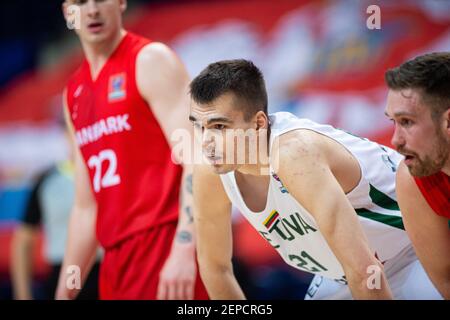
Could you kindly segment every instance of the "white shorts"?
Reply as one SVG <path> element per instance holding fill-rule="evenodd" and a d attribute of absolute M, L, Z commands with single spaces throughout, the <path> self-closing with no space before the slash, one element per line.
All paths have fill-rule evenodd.
<path fill-rule="evenodd" d="M 434 286 L 419 261 L 412 246 L 409 246 L 404 249 L 394 258 L 387 261 L 384 265 L 385 273 L 387 277 L 389 285 L 395 299 L 402 300 L 439 300 L 443 298 Z M 348 286 L 337 282 L 333 280 L 316 275 L 312 281 L 305 296 L 305 300 L 348 300 L 353 298 Z"/>

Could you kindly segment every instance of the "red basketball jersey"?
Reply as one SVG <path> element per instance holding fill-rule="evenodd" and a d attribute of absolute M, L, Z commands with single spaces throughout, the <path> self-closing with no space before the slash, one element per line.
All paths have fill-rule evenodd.
<path fill-rule="evenodd" d="M 113 246 L 133 233 L 164 223 L 176 221 L 178 216 L 179 190 L 182 168 L 172 162 L 170 147 L 150 107 L 138 92 L 135 73 L 137 56 L 140 50 L 151 41 L 131 33 L 127 33 L 101 70 L 96 80 L 92 81 L 88 61 L 84 62 L 68 82 L 67 89 L 67 101 L 71 119 L 74 125 L 76 141 L 84 159 L 90 175 L 92 189 L 98 205 L 96 232 L 100 244 L 107 248 Z"/>
<path fill-rule="evenodd" d="M 414 177 L 416 183 L 427 202 L 434 212 L 439 215 L 450 219 L 450 177 L 441 171 L 431 176 L 418 178 L 419 177 Z"/>

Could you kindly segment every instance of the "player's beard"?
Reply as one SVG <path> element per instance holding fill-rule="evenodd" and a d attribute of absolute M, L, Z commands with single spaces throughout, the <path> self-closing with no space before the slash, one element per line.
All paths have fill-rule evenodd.
<path fill-rule="evenodd" d="M 412 176 L 420 177 L 429 176 L 435 174 L 441 170 L 446 164 L 449 160 L 450 154 L 450 141 L 439 131 L 437 131 L 436 139 L 433 144 L 431 150 L 435 150 L 431 154 L 427 154 L 422 158 L 416 153 L 406 150 L 408 149 L 399 148 L 399 153 L 413 154 L 415 163 L 411 164 L 408 168 Z"/>

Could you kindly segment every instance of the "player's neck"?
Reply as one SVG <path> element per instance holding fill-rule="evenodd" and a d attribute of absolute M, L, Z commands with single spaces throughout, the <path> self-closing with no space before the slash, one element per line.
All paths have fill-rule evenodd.
<path fill-rule="evenodd" d="M 266 135 L 259 137 L 260 141 L 260 143 L 257 149 L 256 162 L 257 163 L 245 164 L 238 168 L 237 171 L 244 174 L 258 176 L 264 176 L 270 174 L 270 154 L 269 150 L 270 146 L 270 127 Z M 261 143 L 265 144 L 265 149 L 261 144 Z M 251 159 L 255 159 L 252 156 Z"/>
<path fill-rule="evenodd" d="M 269 159 L 268 155 L 264 155 L 262 156 L 258 156 L 257 159 L 257 163 L 253 164 L 245 164 L 241 166 L 236 170 L 240 172 L 240 173 L 253 175 L 254 176 L 264 176 L 270 174 L 270 168 Z"/>
<path fill-rule="evenodd" d="M 269 163 L 263 163 L 259 162 L 256 164 L 246 164 L 241 166 L 236 170 L 239 172 L 246 175 L 260 176 L 264 176 L 270 174 L 270 167 Z"/>
<path fill-rule="evenodd" d="M 114 37 L 97 44 L 88 44 L 82 43 L 84 53 L 89 65 L 92 79 L 95 80 L 108 59 L 115 50 L 119 45 L 121 41 L 126 34 L 125 30 L 122 29 L 114 35 Z"/>

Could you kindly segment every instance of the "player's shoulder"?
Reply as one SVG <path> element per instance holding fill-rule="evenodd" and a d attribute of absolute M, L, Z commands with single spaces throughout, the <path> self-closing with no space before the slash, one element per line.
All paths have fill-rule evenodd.
<path fill-rule="evenodd" d="M 399 164 L 396 174 L 396 193 L 401 195 L 402 198 L 408 198 L 409 201 L 414 201 L 418 200 L 423 197 L 422 193 L 416 183 L 414 178 L 410 173 L 408 169 L 403 160 Z"/>
<path fill-rule="evenodd" d="M 150 66 L 153 68 L 157 67 L 158 68 L 166 66 L 168 64 L 173 63 L 174 59 L 176 59 L 176 56 L 172 49 L 165 44 L 161 42 L 150 42 L 141 48 L 137 56 L 137 62 L 140 67 Z"/>
<path fill-rule="evenodd" d="M 187 74 L 182 64 L 174 52 L 165 44 L 158 42 L 151 42 L 142 48 L 137 56 L 136 67 L 137 72 L 136 74 L 137 84 L 144 96 L 152 94 L 146 90 L 150 90 L 154 93 L 159 94 L 158 92 L 166 92 L 169 85 L 172 86 L 180 81 L 180 79 L 187 79 Z"/>
<path fill-rule="evenodd" d="M 275 137 L 272 145 L 271 156 L 272 160 L 276 160 L 273 158 L 276 156 L 280 162 L 285 164 L 291 162 L 296 162 L 303 159 L 323 159 L 327 146 L 322 135 L 314 131 L 306 129 L 295 129 Z"/>
<path fill-rule="evenodd" d="M 80 66 L 68 79 L 66 82 L 65 86 L 62 91 L 62 99 L 64 107 L 65 112 L 67 111 L 66 108 L 72 109 L 73 100 L 76 95 L 77 91 L 81 90 L 78 88 L 82 88 L 83 81 L 83 77 L 82 66 Z"/>
<path fill-rule="evenodd" d="M 431 206 L 429 200 L 429 195 L 422 193 L 428 190 L 418 186 L 414 177 L 410 174 L 408 169 L 402 160 L 399 166 L 396 175 L 396 189 L 397 197 L 403 217 L 413 217 L 414 220 L 419 221 L 418 219 L 424 219 L 423 221 L 431 222 L 432 217 L 436 217 L 438 215 Z"/>

